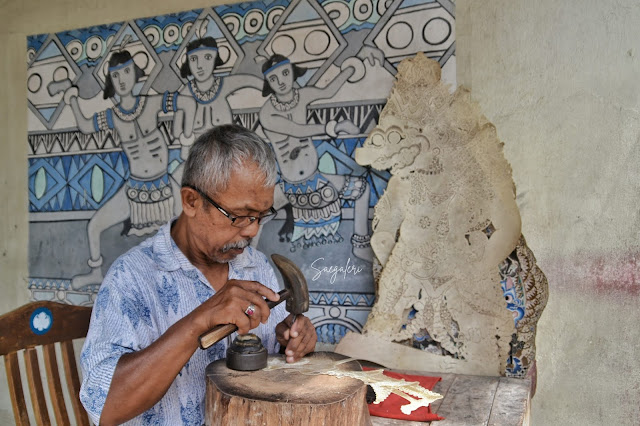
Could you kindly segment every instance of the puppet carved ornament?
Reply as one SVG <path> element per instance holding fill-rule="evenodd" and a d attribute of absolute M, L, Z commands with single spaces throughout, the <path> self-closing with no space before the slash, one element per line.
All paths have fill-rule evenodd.
<path fill-rule="evenodd" d="M 385 192 L 375 208 L 371 244 L 380 268 L 376 274 L 377 300 L 361 335 L 348 334 L 336 348 L 337 352 L 378 362 L 384 365 L 425 370 L 524 377 L 535 360 L 535 327 L 548 298 L 547 282 L 521 234 L 521 224 L 510 167 L 504 156 L 495 128 L 482 114 L 467 90 L 460 88 L 453 95 L 440 80 L 440 68 L 437 62 L 419 54 L 400 63 L 396 81 L 377 126 L 356 153 L 356 162 L 381 170 L 390 170 L 392 176 Z"/>

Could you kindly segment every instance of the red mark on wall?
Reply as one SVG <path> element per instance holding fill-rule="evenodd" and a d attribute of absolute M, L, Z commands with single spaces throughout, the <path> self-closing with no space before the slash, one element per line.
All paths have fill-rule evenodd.
<path fill-rule="evenodd" d="M 585 255 L 568 258 L 557 259 L 541 266 L 549 281 L 550 287 L 562 290 L 571 290 L 591 293 L 603 296 L 607 295 L 614 296 L 640 296 L 640 253 L 617 255 Z M 560 278 L 556 283 L 553 277 Z"/>

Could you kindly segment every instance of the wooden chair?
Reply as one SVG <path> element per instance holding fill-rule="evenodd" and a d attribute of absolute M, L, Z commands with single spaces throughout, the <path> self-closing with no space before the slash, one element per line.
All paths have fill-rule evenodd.
<path fill-rule="evenodd" d="M 72 425 L 64 397 L 61 375 L 65 377 L 75 423 L 79 425 L 89 425 L 89 419 L 79 400 L 80 383 L 72 341 L 86 336 L 90 322 L 91 308 L 44 301 L 40 301 L 27 304 L 10 312 L 0 316 L 0 355 L 4 357 L 8 383 L 16 425 L 29 425 L 28 409 L 26 404 L 19 363 L 19 357 L 23 359 L 36 425 L 51 425 L 45 397 L 45 386 L 40 373 L 37 346 L 41 346 L 46 374 L 46 385 L 57 425 Z M 56 342 L 59 346 L 62 357 L 62 367 L 60 372 L 56 352 Z"/>

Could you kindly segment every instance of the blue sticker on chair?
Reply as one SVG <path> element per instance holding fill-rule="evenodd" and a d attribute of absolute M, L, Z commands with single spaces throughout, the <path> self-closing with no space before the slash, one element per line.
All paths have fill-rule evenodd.
<path fill-rule="evenodd" d="M 32 314 L 30 318 L 30 327 L 33 332 L 38 335 L 42 335 L 46 333 L 50 330 L 53 323 L 53 317 L 52 313 L 47 307 L 42 307 L 35 310 Z"/>

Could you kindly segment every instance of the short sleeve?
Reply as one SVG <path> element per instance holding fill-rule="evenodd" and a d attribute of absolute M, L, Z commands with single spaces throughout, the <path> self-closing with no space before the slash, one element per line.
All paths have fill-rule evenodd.
<path fill-rule="evenodd" d="M 95 424 L 99 424 L 99 419 L 106 400 L 116 366 L 121 356 L 148 346 L 152 337 L 149 332 L 151 324 L 150 308 L 140 294 L 133 290 L 135 281 L 134 276 L 124 260 L 118 259 L 111 267 L 103 282 L 94 305 L 90 326 L 82 351 L 80 360 L 83 376 L 80 394 L 81 401 Z"/>

